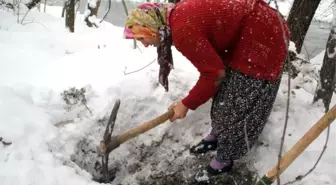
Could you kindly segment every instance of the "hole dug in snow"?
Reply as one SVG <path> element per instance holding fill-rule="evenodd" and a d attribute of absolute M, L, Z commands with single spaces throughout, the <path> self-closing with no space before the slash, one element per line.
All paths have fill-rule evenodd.
<path fill-rule="evenodd" d="M 221 184 L 232 185 L 249 185 L 253 184 L 254 174 L 248 168 L 246 162 L 238 162 L 234 168 L 230 173 L 212 177 L 212 176 L 203 173 L 206 167 L 215 154 L 215 152 L 197 156 L 189 154 L 190 145 L 183 134 L 176 134 L 176 130 L 181 129 L 181 125 L 172 125 L 163 135 L 147 144 L 141 139 L 135 138 L 123 144 L 123 150 L 128 151 L 123 155 L 114 160 L 111 153 L 108 163 L 108 171 L 106 178 L 103 173 L 102 157 L 98 155 L 97 146 L 101 139 L 108 122 L 109 116 L 106 115 L 102 120 L 98 120 L 96 126 L 92 127 L 83 139 L 78 142 L 75 153 L 71 156 L 71 160 L 81 168 L 85 170 L 92 175 L 92 180 L 101 183 L 110 183 L 124 185 L 134 184 L 143 185 L 169 185 L 173 184 L 184 185 L 203 185 L 208 184 L 217 185 Z"/>
<path fill-rule="evenodd" d="M 111 161 L 108 170 L 107 176 L 105 177 L 102 171 L 102 157 L 97 154 L 95 142 L 89 141 L 88 139 L 84 139 L 77 143 L 77 148 L 75 154 L 71 155 L 71 160 L 75 163 L 81 168 L 85 170 L 92 175 L 92 180 L 101 183 L 108 183 L 112 182 L 115 178 L 115 175 L 118 170 L 117 164 L 113 163 L 111 166 Z"/>
<path fill-rule="evenodd" d="M 184 185 L 218 185 L 222 184 L 231 185 L 251 185 L 255 176 L 254 172 L 250 171 L 247 164 L 243 161 L 237 162 L 233 170 L 229 173 L 216 176 L 211 176 L 204 171 L 209 162 L 214 157 L 215 152 L 209 153 L 204 155 L 196 156 L 190 155 L 188 151 L 190 146 L 182 144 L 182 140 L 165 133 L 160 141 L 153 142 L 149 145 L 141 144 L 141 141 L 133 140 L 126 144 L 128 152 L 124 157 L 116 160 L 110 155 L 107 177 L 104 177 L 102 170 L 102 160 L 96 151 L 97 143 L 96 139 L 88 139 L 91 138 L 100 138 L 101 132 L 97 130 L 92 130 L 89 136 L 77 143 L 77 149 L 71 157 L 72 161 L 92 175 L 92 180 L 101 183 L 110 183 L 124 185 L 134 184 L 143 185 L 169 185 L 173 184 Z M 118 179 L 115 177 L 118 171 Z M 131 182 L 126 179 L 133 179 Z M 125 161 L 131 161 L 129 164 Z M 102 125 L 101 129 L 105 128 Z M 172 147 L 173 145 L 179 148 Z M 121 170 L 124 173 L 119 173 Z"/>
<path fill-rule="evenodd" d="M 104 117 L 100 120 L 98 120 L 96 126 L 92 127 L 89 132 L 84 138 L 79 141 L 76 145 L 75 153 L 71 157 L 71 161 L 78 165 L 81 168 L 85 170 L 92 175 L 92 180 L 102 183 L 107 183 L 111 182 L 115 179 L 115 175 L 119 168 L 112 168 L 115 163 L 111 163 L 108 167 L 108 173 L 103 173 L 102 156 L 98 154 L 97 149 L 98 140 L 102 138 L 102 134 L 106 127 L 107 117 Z M 81 118 L 85 116 L 89 113 L 92 115 L 92 111 L 87 105 L 88 100 L 90 100 L 95 94 L 92 90 L 91 85 L 86 86 L 81 88 L 72 87 L 62 92 L 61 95 L 65 103 L 64 107 L 66 110 L 72 117 Z M 67 124 L 72 123 L 75 121 L 72 119 L 60 122 L 56 124 L 59 128 Z"/>

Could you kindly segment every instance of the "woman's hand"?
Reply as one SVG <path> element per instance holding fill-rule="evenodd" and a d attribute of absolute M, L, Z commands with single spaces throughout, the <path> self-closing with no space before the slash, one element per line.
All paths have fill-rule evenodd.
<path fill-rule="evenodd" d="M 183 101 L 179 101 L 179 102 L 172 104 L 168 109 L 168 110 L 173 109 L 174 111 L 174 116 L 169 120 L 172 122 L 178 119 L 183 119 L 186 115 L 189 109 L 181 102 Z"/>

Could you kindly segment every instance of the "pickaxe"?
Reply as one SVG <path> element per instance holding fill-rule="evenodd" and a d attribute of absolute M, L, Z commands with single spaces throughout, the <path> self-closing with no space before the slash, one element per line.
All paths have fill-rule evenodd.
<path fill-rule="evenodd" d="M 98 153 L 102 156 L 102 163 L 103 173 L 106 183 L 108 180 L 108 175 L 107 177 L 108 169 L 108 157 L 111 151 L 117 148 L 122 144 L 131 139 L 165 122 L 171 118 L 174 114 L 174 111 L 171 109 L 169 110 L 165 113 L 159 116 L 132 129 L 120 135 L 118 135 L 112 136 L 113 129 L 115 124 L 115 122 L 120 105 L 120 100 L 118 99 L 115 104 L 112 110 L 108 123 L 107 123 L 105 132 L 102 140 L 97 148 Z"/>

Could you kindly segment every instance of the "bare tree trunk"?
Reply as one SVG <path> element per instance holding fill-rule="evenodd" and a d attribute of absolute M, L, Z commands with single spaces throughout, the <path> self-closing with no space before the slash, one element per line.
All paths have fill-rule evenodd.
<path fill-rule="evenodd" d="M 314 102 L 319 101 L 317 100 L 322 99 L 325 107 L 326 111 L 328 111 L 335 87 L 336 81 L 336 50 L 335 52 L 336 46 L 336 25 L 334 24 L 332 28 L 326 45 L 326 49 L 320 74 L 320 79 L 314 99 Z"/>
<path fill-rule="evenodd" d="M 32 9 L 33 8 L 38 4 L 39 4 L 41 0 L 31 0 L 30 2 L 25 5 L 29 8 L 27 9 Z"/>
<path fill-rule="evenodd" d="M 64 17 L 65 15 L 67 1 L 65 1 L 63 5 L 61 17 Z M 76 5 L 78 3 L 77 9 L 75 11 L 75 15 L 76 13 L 80 7 L 80 0 L 76 0 Z"/>
<path fill-rule="evenodd" d="M 64 17 L 65 15 L 66 8 L 67 4 L 67 0 L 66 2 L 65 0 L 63 5 L 61 17 Z"/>
<path fill-rule="evenodd" d="M 97 27 L 99 26 L 95 24 L 97 23 L 94 23 L 89 20 L 91 16 L 92 17 L 95 17 L 93 16 L 97 17 L 98 12 L 100 5 L 101 1 L 99 0 L 89 0 L 87 6 L 87 11 L 91 12 L 88 14 L 90 15 L 86 15 L 84 21 L 85 19 L 85 21 L 87 25 L 87 26 L 92 27 L 94 26 Z"/>
<path fill-rule="evenodd" d="M 21 0 L 17 0 L 16 4 L 17 2 L 17 23 L 20 23 L 20 8 Z"/>
<path fill-rule="evenodd" d="M 44 0 L 44 12 L 46 12 L 47 0 Z"/>
<path fill-rule="evenodd" d="M 69 28 L 70 32 L 72 32 L 73 34 L 75 27 L 74 25 L 75 21 L 75 0 L 68 0 L 68 2 L 66 4 L 66 14 L 65 23 L 67 28 Z"/>
<path fill-rule="evenodd" d="M 40 3 L 37 5 L 36 6 L 39 12 L 41 12 L 41 4 Z"/>
<path fill-rule="evenodd" d="M 291 34 L 291 38 L 290 40 L 294 42 L 296 46 L 297 53 L 300 53 L 306 34 L 316 11 L 321 1 L 322 0 L 295 0 L 290 11 L 287 21 Z"/>
<path fill-rule="evenodd" d="M 13 14 L 15 17 L 16 10 L 15 5 L 16 7 L 16 0 L 13 0 Z"/>

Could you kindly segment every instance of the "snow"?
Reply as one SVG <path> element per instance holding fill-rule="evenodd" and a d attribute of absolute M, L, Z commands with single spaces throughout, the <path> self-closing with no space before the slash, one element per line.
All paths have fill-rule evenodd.
<path fill-rule="evenodd" d="M 97 0 L 89 0 L 88 3 L 91 8 L 96 8 L 97 4 Z"/>
<path fill-rule="evenodd" d="M 13 144 L 4 147 L 0 142 L 0 181 L 2 185 L 24 185 L 35 184 L 61 185 L 73 184 L 90 185 L 99 184 L 91 179 L 91 175 L 71 160 L 77 151 L 77 144 L 85 139 L 92 145 L 97 145 L 104 134 L 97 121 L 109 115 L 116 99 L 121 99 L 121 104 L 116 123 L 114 134 L 120 134 L 167 111 L 169 105 L 183 98 L 199 77 L 197 71 L 180 53 L 173 49 L 174 61 L 174 69 L 169 77 L 170 85 L 170 92 L 166 93 L 162 87 L 158 85 L 158 67 L 157 62 L 138 72 L 126 75 L 124 71 L 131 72 L 145 66 L 156 58 L 156 49 L 149 48 L 132 49 L 133 40 L 123 40 L 121 29 L 103 21 L 98 30 L 86 27 L 82 15 L 77 15 L 76 20 L 75 33 L 68 33 L 64 27 L 64 20 L 61 16 L 61 8 L 47 6 L 48 15 L 34 10 L 25 18 L 24 25 L 15 23 L 17 18 L 8 9 L 0 9 L 0 58 L 0 137 Z M 185 119 L 172 123 L 168 122 L 122 145 L 110 154 L 110 159 L 120 166 L 113 184 L 136 184 L 137 179 L 153 173 L 149 161 L 141 162 L 140 170 L 133 173 L 128 172 L 128 166 L 137 161 L 142 152 L 139 145 L 151 146 L 153 140 L 159 142 L 164 138 L 164 145 L 152 152 L 154 156 L 150 159 L 158 161 L 157 168 L 163 171 L 170 168 L 166 161 L 177 165 L 190 155 L 184 146 L 194 144 L 209 132 L 209 114 L 210 101 L 195 111 L 190 111 Z M 288 151 L 325 112 L 321 102 L 312 104 L 314 90 L 316 86 L 316 79 L 307 72 L 302 72 L 292 81 L 291 99 L 288 128 L 285 140 L 284 152 Z M 287 77 L 285 74 L 271 115 L 260 140 L 266 144 L 257 148 L 247 158 L 253 160 L 252 168 L 256 168 L 261 176 L 276 165 L 285 116 L 287 91 Z M 331 127 L 328 148 L 316 169 L 297 185 L 336 184 L 336 174 L 334 170 L 336 166 L 336 146 L 331 142 L 336 140 L 335 123 Z M 281 176 L 282 182 L 286 182 L 307 171 L 313 166 L 321 151 L 326 137 L 325 130 Z M 60 93 L 71 87 L 86 88 L 87 105 L 92 111 L 92 115 L 82 106 L 77 106 L 67 112 Z M 311 60 L 317 71 L 320 67 L 324 52 Z M 176 160 L 172 154 L 176 151 L 181 151 L 181 155 Z M 331 105 L 336 104 L 336 97 L 334 93 Z M 205 175 L 197 180 L 208 180 Z M 91 160 L 78 157 L 78 160 Z"/>

